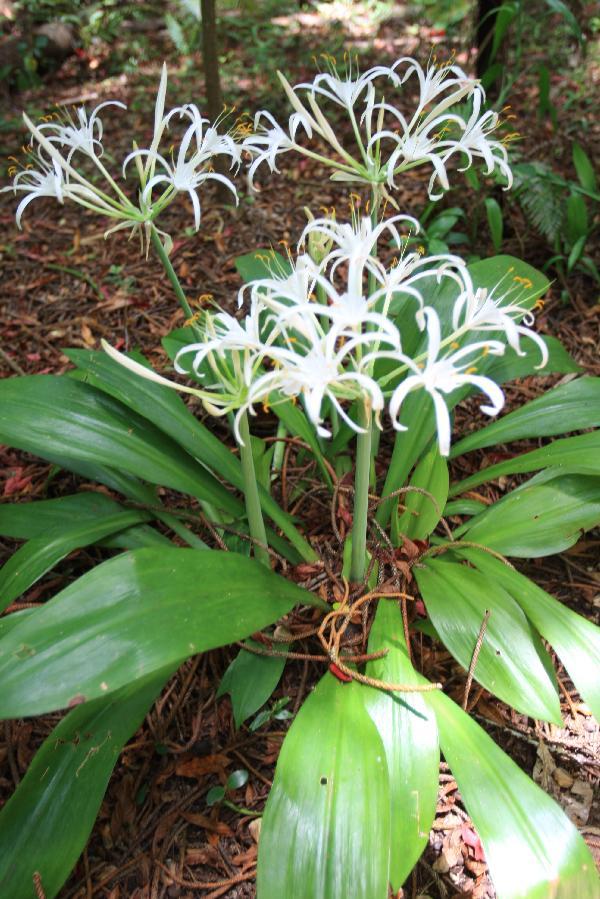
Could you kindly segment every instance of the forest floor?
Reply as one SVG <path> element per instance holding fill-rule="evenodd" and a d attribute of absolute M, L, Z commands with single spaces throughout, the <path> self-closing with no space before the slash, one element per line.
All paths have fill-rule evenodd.
<path fill-rule="evenodd" d="M 236 650 L 229 648 L 198 656 L 181 667 L 119 759 L 88 846 L 60 895 L 64 899 L 145 899 L 253 896 L 257 852 L 255 819 L 205 802 L 207 791 L 238 767 L 248 770 L 250 780 L 233 796 L 240 805 L 261 811 L 268 793 L 281 743 L 290 722 L 272 719 L 255 731 L 234 728 L 229 698 L 215 699 L 219 681 Z M 63 347 L 97 348 L 102 337 L 122 348 L 139 346 L 157 368 L 165 367 L 160 338 L 184 321 L 157 260 L 144 257 L 123 232 L 104 241 L 102 221 L 76 207 L 41 200 L 26 211 L 21 232 L 14 225 L 14 197 L 8 192 L 1 197 L 0 371 L 5 375 L 63 372 L 70 367 Z M 223 25 L 224 94 L 242 112 L 266 107 L 283 118 L 286 104 L 275 87 L 274 68 L 282 68 L 293 84 L 314 75 L 313 55 L 356 49 L 363 68 L 410 54 L 426 62 L 432 46 L 442 60 L 455 50 L 457 63 L 472 72 L 474 58 L 464 34 L 453 36 L 400 13 L 389 21 L 375 22 L 365 14 L 329 21 L 308 7 L 251 28 L 242 11 L 227 17 Z M 240 282 L 234 259 L 252 250 L 295 241 L 306 221 L 304 207 L 343 206 L 348 191 L 330 183 L 316 165 L 286 157 L 281 176 L 260 173 L 260 193 L 243 192 L 238 208 L 220 203 L 208 188 L 204 196 L 201 230 L 194 234 L 190 203 L 180 202 L 169 208 L 164 226 L 175 238 L 172 261 L 190 298 L 210 293 L 221 306 L 233 311 Z M 180 59 L 160 22 L 147 32 L 145 53 L 125 76 L 110 74 L 110 48 L 102 44 L 73 58 L 40 86 L 7 99 L 0 141 L 5 158 L 25 141 L 19 118 L 21 109 L 41 115 L 57 103 L 85 103 L 90 107 L 113 97 L 128 104 L 128 111 L 105 116 L 107 141 L 116 160 L 151 133 L 154 98 L 163 57 L 170 65 L 170 104 L 192 99 L 202 107 L 203 85 L 198 56 Z M 526 718 L 482 690 L 474 690 L 471 711 L 507 753 L 560 802 L 580 828 L 593 851 L 600 855 L 600 804 L 591 791 L 600 777 L 600 732 L 557 659 L 564 725 L 560 728 Z M 539 99 L 531 61 L 509 96 L 515 129 L 523 134 L 517 148 L 524 158 L 546 162 L 572 179 L 571 142 L 576 137 L 591 158 L 600 157 L 600 123 L 590 98 L 600 82 L 600 68 L 564 47 L 565 69 L 552 65 L 551 97 L 557 113 L 557 126 L 535 113 Z M 452 774 L 441 764 L 438 809 L 427 849 L 404 889 L 404 897 L 494 897 L 485 862 Z M 567 277 L 551 268 L 552 283 L 535 325 L 542 332 L 557 335 L 585 372 L 600 376 L 600 327 L 598 285 L 585 272 L 574 269 Z M 599 533 L 591 532 L 567 553 L 521 565 L 543 587 L 589 619 L 597 620 L 600 606 Z M 50 466 L 23 453 L 0 447 L 3 502 L 48 498 L 72 492 L 77 481 L 66 472 L 49 478 Z M 7 722 L 0 734 L 0 806 L 20 782 L 36 750 L 61 716 Z M 521 207 L 495 188 L 504 216 L 503 250 L 540 268 L 554 251 L 528 223 Z M 423 672 L 434 681 L 452 682 L 451 696 L 462 697 L 466 674 L 440 645 L 421 635 L 412 646 Z M 479 196 L 457 187 L 441 203 L 465 210 L 465 253 L 494 254 Z M 100 558 L 96 549 L 74 553 L 26 594 L 21 602 L 41 603 Z M 289 709 L 295 713 L 323 669 L 316 662 L 289 662 L 273 699 L 289 697 Z M 397 197 L 401 210 L 419 217 L 426 180 L 418 173 L 405 179 Z M 507 388 L 510 405 L 539 396 L 543 380 L 529 377 Z M 324 511 L 307 503 L 300 511 L 308 533 Z M 490 451 L 469 456 L 473 469 L 491 461 Z M 488 501 L 501 494 L 506 484 L 486 488 Z M 593 257 L 599 246 L 596 233 L 586 251 Z M 291 455 L 287 490 L 297 475 Z M 7 557 L 15 545 L 3 540 L 0 550 Z M 541 48 L 539 62 L 552 50 Z"/>

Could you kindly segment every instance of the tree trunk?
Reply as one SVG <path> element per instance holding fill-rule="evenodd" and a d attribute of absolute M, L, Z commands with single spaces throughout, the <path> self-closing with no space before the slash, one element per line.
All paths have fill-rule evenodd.
<path fill-rule="evenodd" d="M 477 0 L 477 7 L 475 33 L 476 44 L 477 48 L 476 69 L 477 76 L 481 78 L 489 68 L 492 62 L 492 49 L 494 33 L 500 0 Z M 488 86 L 488 90 L 493 94 L 497 91 L 498 86 L 496 78 L 493 83 Z"/>
<path fill-rule="evenodd" d="M 216 16 L 216 0 L 200 0 L 200 5 L 202 24 L 202 54 L 204 70 L 206 97 L 206 109 L 212 125 L 223 111 L 223 98 L 221 88 L 218 55 L 218 34 Z M 232 194 L 225 185 L 217 182 L 217 197 L 223 203 L 231 200 Z M 228 172 L 227 163 L 224 157 L 215 157 L 214 162 L 214 168 L 217 173 L 227 176 Z"/>

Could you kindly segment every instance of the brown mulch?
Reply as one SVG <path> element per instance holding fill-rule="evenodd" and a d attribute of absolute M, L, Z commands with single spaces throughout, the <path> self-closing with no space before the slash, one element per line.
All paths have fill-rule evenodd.
<path fill-rule="evenodd" d="M 239 806 L 262 811 L 288 722 L 271 721 L 257 731 L 234 728 L 228 697 L 216 701 L 217 686 L 236 650 L 229 647 L 190 660 L 181 667 L 119 759 L 86 850 L 60 895 L 64 899 L 145 899 L 255 896 L 257 820 L 220 806 L 206 807 L 206 793 L 237 768 L 245 768 L 251 777 L 232 797 Z M 64 347 L 97 348 L 102 336 L 124 348 L 139 346 L 158 368 L 165 364 L 159 338 L 184 321 L 157 260 L 143 257 L 122 233 L 104 242 L 103 222 L 72 207 L 39 201 L 25 214 L 23 232 L 15 230 L 12 194 L 0 197 L 2 283 L 0 369 L 3 375 L 62 372 L 69 367 Z M 186 236 L 183 230 L 192 224 L 191 208 L 184 202 L 169 209 L 165 229 L 179 235 L 171 258 L 191 299 L 210 292 L 221 305 L 233 309 L 240 280 L 234 265 L 235 257 L 258 248 L 295 240 L 305 222 L 304 205 L 344 205 L 347 192 L 329 183 L 318 169 L 287 157 L 280 176 L 264 176 L 261 193 L 234 209 L 204 194 L 201 232 Z M 531 721 L 474 685 L 468 706 L 507 753 L 567 809 L 596 852 L 600 846 L 600 802 L 589 802 L 589 786 L 600 778 L 600 732 L 557 659 L 564 727 Z M 493 898 L 484 856 L 451 772 L 441 764 L 438 809 L 427 848 L 405 888 L 404 896 Z M 597 349 L 600 339 L 597 287 L 576 272 L 568 281 L 569 303 L 562 301 L 563 284 L 554 281 L 537 324 L 543 332 L 557 334 L 586 372 L 600 374 Z M 589 619 L 599 619 L 598 534 L 593 532 L 565 554 L 519 566 L 546 589 Z M 9 115 L 14 118 L 22 108 L 86 96 L 93 105 L 109 97 L 139 97 L 136 78 L 158 75 L 157 63 L 144 63 L 135 77 L 103 80 L 101 64 L 88 72 L 81 60 L 69 62 L 55 81 L 11 102 Z M 26 501 L 74 492 L 78 480 L 63 472 L 48 485 L 49 466 L 25 454 L 1 447 L 3 501 Z M 8 798 L 24 774 L 36 750 L 61 716 L 6 722 L 0 733 L 0 804 Z M 339 583 L 341 556 L 323 524 L 330 516 L 327 496 L 315 490 L 298 509 L 306 528 L 319 539 L 329 568 L 325 575 L 306 574 L 304 583 L 332 599 Z M 442 38 L 424 27 L 400 30 L 394 22 L 381 25 L 375 39 L 359 17 L 347 39 L 361 49 L 370 41 L 378 59 L 422 52 L 423 45 Z M 466 674 L 443 647 L 420 635 L 412 646 L 422 672 L 450 686 L 450 694 L 462 701 Z M 101 558 L 94 549 L 76 552 L 24 596 L 22 602 L 42 602 Z M 290 661 L 273 698 L 287 697 L 294 713 L 325 668 L 319 661 Z M 531 233 L 517 207 L 510 207 L 505 250 L 541 266 L 550 253 L 542 240 Z M 329 42 L 310 12 L 304 11 L 287 23 L 305 48 L 301 73 L 295 58 L 288 68 L 301 78 L 311 54 Z M 528 117 L 530 84 L 511 101 L 529 145 L 548 148 L 547 126 Z M 514 406 L 540 394 L 541 381 L 530 377 L 506 390 Z M 418 176 L 408 179 L 399 200 L 411 212 L 418 212 L 423 182 Z M 301 474 L 294 453 L 289 453 L 286 492 L 294 503 L 294 483 Z M 116 159 L 129 148 L 129 135 L 116 129 L 110 135 Z M 470 455 L 469 464 L 476 468 L 490 460 L 491 450 Z M 598 127 L 589 126 L 586 148 L 591 152 L 598 143 Z M 151 122 L 152 87 L 139 121 Z M 485 488 L 486 498 L 495 499 L 510 483 Z M 18 147 L 23 135 L 17 131 L 2 138 Z M 2 540 L 0 551 L 7 558 L 15 544 Z M 344 505 L 336 510 L 338 527 L 344 529 Z M 309 639 L 302 644 L 306 653 L 320 652 Z M 390 441 L 382 440 L 383 459 L 390 451 Z M 476 249 L 484 255 L 492 248 L 482 245 Z"/>

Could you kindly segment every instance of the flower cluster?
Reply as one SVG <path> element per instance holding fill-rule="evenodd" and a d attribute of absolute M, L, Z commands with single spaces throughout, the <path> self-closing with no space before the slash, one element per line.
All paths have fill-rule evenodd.
<path fill-rule="evenodd" d="M 463 172 L 478 158 L 484 160 L 487 175 L 497 169 L 510 187 L 512 178 L 504 142 L 492 137 L 501 122 L 495 111 L 480 112 L 485 95 L 477 80 L 470 78 L 457 65 L 429 66 L 425 71 L 414 59 L 402 58 L 389 67 L 378 65 L 361 74 L 353 70 L 352 60 L 347 56 L 345 78 L 337 71 L 334 58 L 327 58 L 329 71 L 318 74 L 311 82 L 304 82 L 292 87 L 280 72 L 279 77 L 293 110 L 286 131 L 267 111 L 260 111 L 255 115 L 254 133 L 244 140 L 244 148 L 254 156 L 249 175 L 251 182 L 260 164 L 266 162 L 271 171 L 277 171 L 277 157 L 292 150 L 320 161 L 333 170 L 332 179 L 378 185 L 382 191 L 396 186 L 398 174 L 417 166 L 428 165 L 433 169 L 429 184 L 429 196 L 436 200 L 449 186 L 447 167 L 457 157 Z M 333 103 L 347 112 L 356 143 L 353 153 L 343 146 L 321 108 L 323 102 Z M 385 91 L 411 86 L 417 78 L 419 97 L 411 116 L 385 100 Z M 310 140 L 315 134 L 333 150 L 333 156 L 324 156 L 301 143 L 299 137 L 303 132 Z M 464 114 L 456 105 L 470 100 L 470 113 Z"/>
<path fill-rule="evenodd" d="M 489 415 L 498 414 L 504 403 L 503 392 L 492 379 L 476 372 L 479 359 L 504 353 L 507 344 L 522 354 L 520 338 L 529 337 L 540 346 L 542 367 L 548 358 L 545 342 L 520 321 L 532 322 L 524 300 L 528 289 L 519 281 L 506 287 L 502 280 L 492 291 L 475 288 L 466 265 L 455 255 L 422 256 L 405 251 L 407 239 L 400 231 L 417 228 L 413 219 L 398 215 L 374 225 L 371 218 L 354 216 L 350 223 L 339 223 L 332 216 L 310 221 L 301 236 L 296 257 L 264 256 L 271 273 L 246 285 L 239 292 L 238 303 L 248 311 L 241 320 L 225 312 L 203 311 L 198 320 L 199 340 L 182 348 L 175 359 L 175 370 L 193 376 L 201 386 L 181 388 L 174 382 L 154 376 L 162 383 L 197 395 L 211 414 L 235 413 L 235 435 L 241 443 L 239 424 L 244 413 L 254 414 L 256 404 L 274 405 L 290 398 L 299 399 L 320 437 L 330 437 L 342 421 L 358 434 L 365 429 L 351 412 L 362 403 L 378 423 L 386 404 L 395 429 L 406 430 L 400 419 L 405 398 L 419 388 L 428 392 L 434 405 L 441 454 L 449 454 L 451 426 L 447 395 L 467 385 L 483 392 L 491 401 L 481 409 Z M 451 285 L 454 294 L 452 315 L 435 308 L 435 296 L 440 285 Z M 379 257 L 378 244 L 384 235 L 399 253 L 388 265 Z M 146 377 L 152 377 L 145 368 L 112 349 L 105 347 L 113 357 Z M 411 329 L 422 335 L 409 351 L 403 344 L 403 330 Z M 304 250 L 312 245 L 322 247 L 316 259 Z M 443 334 L 440 318 L 451 319 Z"/>
<path fill-rule="evenodd" d="M 230 179 L 213 171 L 212 161 L 217 156 L 230 157 L 232 167 L 239 167 L 242 153 L 240 145 L 231 135 L 221 135 L 192 103 L 166 111 L 167 68 L 163 67 L 155 108 L 153 137 L 149 149 L 135 148 L 123 162 L 123 176 L 131 160 L 135 161 L 139 180 L 138 201 L 131 200 L 104 165 L 103 128 L 100 111 L 109 106 L 125 108 L 121 102 L 111 101 L 100 104 L 89 116 L 84 107 L 75 108 L 74 114 L 64 110 L 45 117 L 42 124 L 36 125 L 24 114 L 24 121 L 32 136 L 26 164 L 19 170 L 17 158 L 11 170 L 14 177 L 13 186 L 4 189 L 26 194 L 17 207 L 16 220 L 20 228 L 22 213 L 34 199 L 44 196 L 54 197 L 61 203 L 71 200 L 117 222 L 105 234 L 126 228 L 148 238 L 152 225 L 162 211 L 181 193 L 188 193 L 193 205 L 195 229 L 200 227 L 201 209 L 197 189 L 208 180 L 219 181 L 229 189 L 237 201 L 236 188 Z M 175 153 L 175 144 L 171 149 L 171 162 L 159 150 L 165 131 L 176 116 L 187 125 Z M 93 171 L 89 174 L 81 164 L 87 159 Z"/>

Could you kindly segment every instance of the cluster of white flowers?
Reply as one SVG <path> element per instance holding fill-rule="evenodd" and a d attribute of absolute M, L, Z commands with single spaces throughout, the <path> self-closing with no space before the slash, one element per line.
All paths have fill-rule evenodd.
<path fill-rule="evenodd" d="M 500 387 L 488 377 L 477 374 L 477 361 L 488 354 L 501 355 L 508 344 L 521 354 L 520 337 L 528 337 L 540 345 L 542 367 L 547 359 L 547 347 L 540 337 L 520 322 L 527 311 L 518 301 L 528 292 L 521 280 L 488 291 L 475 288 L 466 265 L 456 255 L 422 257 L 417 253 L 401 252 L 406 239 L 399 232 L 403 224 L 415 229 L 414 220 L 399 215 L 373 226 L 371 218 L 354 216 L 352 223 L 338 223 L 333 217 L 311 220 L 302 234 L 295 259 L 270 256 L 271 275 L 247 283 L 239 292 L 239 306 L 249 309 L 242 320 L 223 312 L 203 311 L 199 318 L 200 340 L 180 349 L 174 362 L 177 372 L 195 375 L 202 387 L 182 388 L 175 382 L 160 378 L 115 350 L 105 347 L 114 358 L 145 376 L 198 395 L 210 413 L 220 415 L 235 411 L 235 436 L 240 442 L 239 423 L 244 412 L 255 413 L 254 404 L 272 405 L 289 398 L 298 398 L 320 437 L 332 436 L 325 419 L 343 421 L 358 433 L 364 429 L 349 414 L 348 405 L 355 401 L 366 404 L 379 424 L 387 400 L 390 418 L 396 430 L 406 430 L 400 419 L 402 405 L 407 395 L 418 388 L 427 391 L 434 402 L 440 451 L 447 456 L 450 448 L 450 417 L 446 401 L 447 394 L 468 384 L 488 395 L 490 403 L 481 410 L 490 415 L 497 414 L 505 401 Z M 447 279 L 456 287 L 449 332 L 443 336 L 437 310 L 425 302 L 423 294 Z M 413 357 L 403 351 L 401 323 L 413 321 L 424 334 L 426 348 Z M 384 234 L 399 247 L 400 257 L 386 266 L 377 255 L 378 241 Z M 314 240 L 324 249 L 317 262 L 305 250 Z"/>
<path fill-rule="evenodd" d="M 69 199 L 117 222 L 106 234 L 123 229 L 148 237 L 150 228 L 157 217 L 180 193 L 187 193 L 192 201 L 196 231 L 200 227 L 201 209 L 197 191 L 204 182 L 215 179 L 229 187 L 237 203 L 237 191 L 231 180 L 212 170 L 212 160 L 217 156 L 230 157 L 232 167 L 239 167 L 242 157 L 242 147 L 229 135 L 220 135 L 193 103 L 165 111 L 167 70 L 164 64 L 156 100 L 153 137 L 149 149 L 135 148 L 123 162 L 123 176 L 130 161 L 135 160 L 139 179 L 139 195 L 136 202 L 130 199 L 104 165 L 103 126 L 99 111 L 110 106 L 125 108 L 118 100 L 101 103 L 89 116 L 84 107 L 75 108 L 74 115 L 65 108 L 44 119 L 43 123 L 36 125 L 24 114 L 24 120 L 31 135 L 31 148 L 21 169 L 16 158 L 12 156 L 13 185 L 4 189 L 26 193 L 17 208 L 16 219 L 20 228 L 23 211 L 35 199 L 42 196 L 55 197 L 60 204 Z M 174 116 L 185 119 L 187 126 L 180 140 L 176 156 L 172 147 L 173 162 L 169 162 L 159 151 L 164 133 Z M 102 185 L 81 167 L 82 156 L 91 162 Z M 156 175 L 157 165 L 161 171 Z"/>
<path fill-rule="evenodd" d="M 254 133 L 244 140 L 244 147 L 254 156 L 249 175 L 251 182 L 258 167 L 264 162 L 275 172 L 278 155 L 293 150 L 316 159 L 333 169 L 333 179 L 393 188 L 400 173 L 417 166 L 430 165 L 433 170 L 429 183 L 429 195 L 433 200 L 442 196 L 438 188 L 449 189 L 447 165 L 458 157 L 461 172 L 469 168 L 476 158 L 484 159 L 487 175 L 497 169 L 510 187 L 512 180 L 505 143 L 492 137 L 500 122 L 499 114 L 491 110 L 480 113 L 485 94 L 478 81 L 467 76 L 460 67 L 451 64 L 439 67 L 431 65 L 425 70 L 412 58 L 401 58 L 390 67 L 378 65 L 359 75 L 353 69 L 351 59 L 347 58 L 345 78 L 337 71 L 334 58 L 327 58 L 329 71 L 317 75 L 313 81 L 292 87 L 280 72 L 279 77 L 294 111 L 289 120 L 287 132 L 267 111 L 260 111 L 255 115 Z M 319 105 L 323 101 L 330 101 L 347 112 L 356 142 L 352 152 L 343 146 Z M 420 97 L 411 116 L 385 100 L 385 91 L 411 85 L 416 76 Z M 299 141 L 302 130 L 309 139 L 316 135 L 335 152 L 331 157 L 324 156 Z M 470 113 L 457 112 L 457 104 L 470 101 Z"/>

